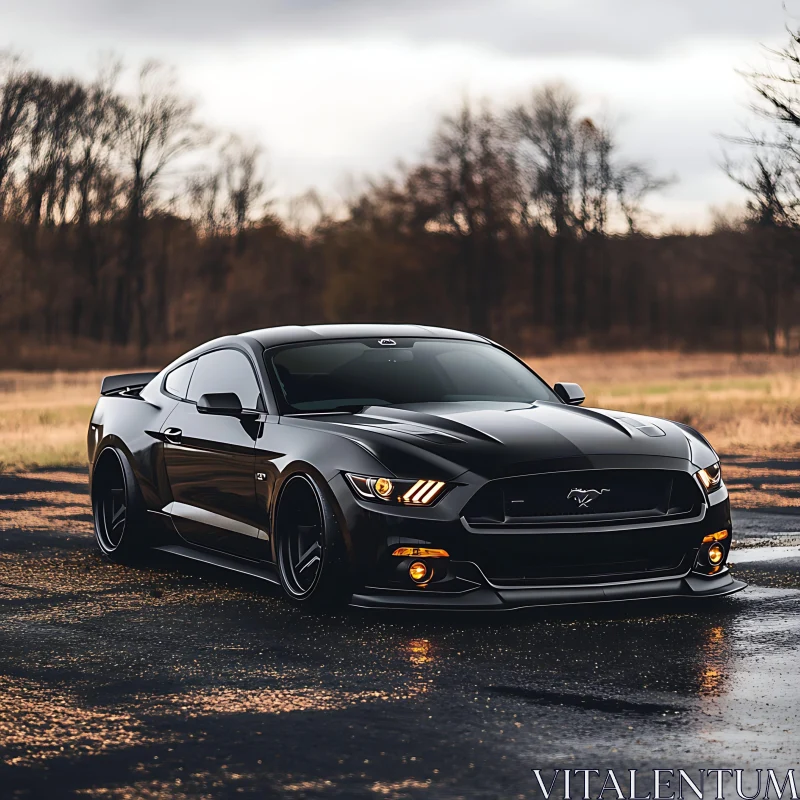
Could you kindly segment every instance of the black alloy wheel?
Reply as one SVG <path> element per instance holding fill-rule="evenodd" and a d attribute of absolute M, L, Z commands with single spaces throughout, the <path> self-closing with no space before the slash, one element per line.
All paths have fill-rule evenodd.
<path fill-rule="evenodd" d="M 278 559 L 282 582 L 289 595 L 300 599 L 312 593 L 321 573 L 324 554 L 324 523 L 320 498 L 311 480 L 302 474 L 290 479 L 284 487 L 280 499 L 277 522 L 279 534 L 278 549 Z"/>
<path fill-rule="evenodd" d="M 282 586 L 291 599 L 311 604 L 322 603 L 335 606 L 348 596 L 344 566 L 341 559 L 342 547 L 335 518 L 322 493 L 310 476 L 298 474 L 288 479 L 281 490 L 275 522 L 278 569 Z"/>
<path fill-rule="evenodd" d="M 125 561 L 142 549 L 144 544 L 137 522 L 139 518 L 139 501 L 135 478 L 124 454 L 110 446 L 101 453 L 94 467 L 92 485 L 92 501 L 93 517 L 96 539 L 102 553 L 113 561 Z"/>

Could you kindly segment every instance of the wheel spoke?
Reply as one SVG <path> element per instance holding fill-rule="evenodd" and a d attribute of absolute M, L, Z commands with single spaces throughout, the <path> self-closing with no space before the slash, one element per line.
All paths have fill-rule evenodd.
<path fill-rule="evenodd" d="M 112 523 L 112 528 L 116 527 L 120 524 L 124 523 L 125 520 L 124 515 L 126 510 L 126 506 L 122 504 L 112 515 L 111 521 Z M 113 503 L 112 505 L 112 511 L 113 509 Z"/>
<path fill-rule="evenodd" d="M 110 521 L 112 528 L 124 521 L 124 516 L 126 509 L 124 501 L 124 489 L 112 489 L 110 493 L 111 495 L 111 510 Z"/>
<path fill-rule="evenodd" d="M 319 562 L 320 560 L 319 554 L 321 549 L 319 542 L 314 542 L 300 557 L 294 567 L 295 570 L 298 575 L 304 571 L 309 567 Z"/>

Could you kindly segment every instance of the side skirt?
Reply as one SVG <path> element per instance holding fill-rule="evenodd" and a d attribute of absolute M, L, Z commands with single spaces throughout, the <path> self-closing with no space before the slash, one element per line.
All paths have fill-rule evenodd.
<path fill-rule="evenodd" d="M 216 553 L 199 551 L 182 545 L 165 545 L 152 548 L 155 550 L 179 556 L 185 558 L 257 578 L 276 585 L 280 584 L 275 566 L 241 560 Z"/>

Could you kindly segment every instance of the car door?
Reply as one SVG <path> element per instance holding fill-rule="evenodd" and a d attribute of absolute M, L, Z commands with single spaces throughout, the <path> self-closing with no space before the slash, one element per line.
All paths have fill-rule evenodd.
<path fill-rule="evenodd" d="M 261 532 L 258 526 L 254 472 L 255 444 L 261 424 L 255 415 L 236 417 L 198 412 L 197 400 L 205 394 L 220 393 L 236 393 L 244 410 L 260 411 L 263 407 L 259 384 L 250 358 L 242 351 L 228 348 L 210 352 L 199 357 L 191 375 L 186 394 L 167 419 L 161 431 L 164 444 L 164 457 L 173 499 L 165 510 L 172 515 L 177 531 L 190 543 L 242 556 L 249 556 L 257 552 L 257 542 Z"/>

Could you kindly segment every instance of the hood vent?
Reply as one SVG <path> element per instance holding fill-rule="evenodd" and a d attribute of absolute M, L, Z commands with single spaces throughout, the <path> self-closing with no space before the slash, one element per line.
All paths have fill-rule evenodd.
<path fill-rule="evenodd" d="M 624 423 L 636 429 L 647 436 L 656 437 L 664 436 L 667 434 L 662 429 L 652 423 L 646 422 L 629 417 L 623 417 L 621 418 L 617 418 L 619 422 Z"/>

